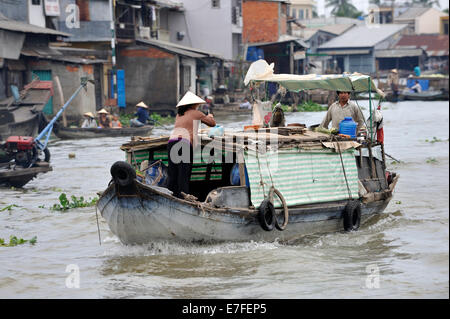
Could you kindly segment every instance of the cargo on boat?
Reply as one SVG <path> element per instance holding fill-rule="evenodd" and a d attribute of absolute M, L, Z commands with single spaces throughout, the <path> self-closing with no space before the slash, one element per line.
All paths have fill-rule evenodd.
<path fill-rule="evenodd" d="M 221 136 L 211 136 L 206 129 L 199 133 L 201 144 L 194 152 L 194 159 L 188 194 L 182 199 L 173 196 L 167 188 L 168 137 L 134 138 L 120 148 L 126 153 L 126 161 L 116 162 L 111 168 L 112 179 L 107 189 L 101 194 L 97 206 L 114 234 L 125 244 L 143 244 L 158 240 L 193 241 L 208 241 L 291 240 L 307 234 L 337 231 L 349 231 L 356 230 L 371 217 L 383 212 L 391 199 L 399 176 L 386 170 L 384 145 L 373 138 L 371 134 L 364 140 L 320 132 L 300 125 L 261 128 L 254 131 L 226 132 Z M 273 81 L 293 91 L 322 88 L 333 90 L 366 91 L 378 92 L 370 77 L 362 75 L 302 76 L 267 74 L 255 75 L 250 81 Z"/>

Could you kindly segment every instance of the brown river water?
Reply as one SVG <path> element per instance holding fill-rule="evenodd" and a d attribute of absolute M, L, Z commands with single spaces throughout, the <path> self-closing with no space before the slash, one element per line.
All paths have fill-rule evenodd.
<path fill-rule="evenodd" d="M 116 160 L 124 160 L 124 153 L 118 148 L 129 138 L 106 138 L 86 140 L 52 140 L 49 146 L 53 171 L 39 176 L 21 189 L 0 188 L 0 209 L 12 204 L 20 206 L 0 212 L 0 237 L 8 241 L 11 235 L 26 239 L 37 237 L 35 245 L 27 243 L 13 247 L 0 247 L 0 298 L 224 298 L 279 298 L 286 299 L 309 298 L 449 298 L 449 102 L 402 102 L 396 104 L 384 103 L 383 108 L 386 152 L 402 162 L 398 165 L 388 158 L 388 168 L 400 174 L 394 197 L 384 212 L 355 232 L 347 233 L 343 232 L 306 236 L 290 244 L 251 241 L 242 243 L 203 244 L 180 244 L 160 242 L 139 246 L 124 246 L 110 231 L 105 221 L 99 215 L 101 246 L 98 237 L 95 207 L 71 209 L 65 212 L 52 211 L 48 208 L 59 202 L 58 198 L 61 193 L 92 198 L 105 189 L 110 179 L 109 169 Z M 326 112 L 288 113 L 287 123 L 296 122 L 308 125 L 319 124 Z M 252 122 L 250 115 L 231 115 L 215 119 L 227 129 L 241 129 Z M 166 134 L 171 130 L 167 127 L 155 129 L 153 135 Z M 360 101 L 364 114 L 368 115 L 368 101 Z M 68 159 L 68 153 L 75 153 L 75 159 Z"/>

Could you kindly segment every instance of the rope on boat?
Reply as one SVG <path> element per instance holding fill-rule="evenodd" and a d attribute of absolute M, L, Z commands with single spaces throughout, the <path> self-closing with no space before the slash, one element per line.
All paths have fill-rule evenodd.
<path fill-rule="evenodd" d="M 344 176 L 346 183 L 347 188 L 349 196 L 350 201 L 351 200 L 353 199 L 351 193 L 348 181 L 346 174 L 345 167 L 343 160 L 341 151 L 339 143 L 340 142 L 336 140 L 334 136 L 332 136 L 332 141 L 335 140 L 337 145 L 338 151 L 339 154 L 342 167 Z"/>
<path fill-rule="evenodd" d="M 101 238 L 100 233 L 99 222 L 98 218 L 97 205 L 96 205 L 95 209 L 96 213 L 97 227 L 98 231 L 99 241 L 100 247 L 101 245 Z"/>

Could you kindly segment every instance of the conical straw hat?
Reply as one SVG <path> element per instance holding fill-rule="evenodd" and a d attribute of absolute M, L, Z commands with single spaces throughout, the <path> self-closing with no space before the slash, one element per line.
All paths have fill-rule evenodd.
<path fill-rule="evenodd" d="M 101 110 L 96 113 L 98 114 L 102 114 L 102 113 L 106 114 L 110 114 L 109 113 L 106 109 L 102 108 Z"/>
<path fill-rule="evenodd" d="M 141 102 L 136 105 L 136 106 L 146 108 L 148 109 L 148 107 L 142 100 Z"/>
<path fill-rule="evenodd" d="M 92 112 L 87 112 L 82 115 L 87 116 L 88 116 L 92 118 L 94 118 L 95 117 Z"/>
<path fill-rule="evenodd" d="M 176 107 L 178 108 L 178 107 L 186 105 L 197 104 L 202 104 L 206 103 L 205 101 L 193 93 L 189 91 L 188 91 L 179 102 Z"/>
<path fill-rule="evenodd" d="M 396 73 L 398 73 L 397 69 L 392 69 L 391 72 Z"/>

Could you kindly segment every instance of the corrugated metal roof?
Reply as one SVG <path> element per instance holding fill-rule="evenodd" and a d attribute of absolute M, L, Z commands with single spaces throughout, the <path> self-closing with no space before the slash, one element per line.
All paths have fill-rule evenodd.
<path fill-rule="evenodd" d="M 394 48 L 401 48 L 410 47 L 421 48 L 426 51 L 428 56 L 444 56 L 449 54 L 449 35 L 435 35 L 430 34 L 430 35 L 403 35 Z"/>
<path fill-rule="evenodd" d="M 399 21 L 404 20 L 412 20 L 420 16 L 430 9 L 432 8 L 417 7 L 413 7 L 411 8 L 410 8 L 400 15 L 397 17 L 393 19 Z"/>
<path fill-rule="evenodd" d="M 424 50 L 419 48 L 420 49 L 396 49 L 376 50 L 375 53 L 375 57 L 378 58 L 387 58 L 408 57 L 413 57 L 420 56 L 424 54 Z"/>
<path fill-rule="evenodd" d="M 149 44 L 174 53 L 194 58 L 215 58 L 223 60 L 223 57 L 217 54 L 185 46 L 178 45 L 173 43 L 159 40 L 146 40 L 140 39 L 135 41 L 139 42 Z"/>
<path fill-rule="evenodd" d="M 309 48 L 310 46 L 300 38 L 297 37 L 287 36 L 283 38 L 281 38 L 277 41 L 271 42 L 251 43 L 248 44 L 249 47 L 254 46 L 259 46 L 257 47 L 272 45 L 276 44 L 280 44 L 290 42 L 295 42 L 301 46 L 305 48 Z"/>
<path fill-rule="evenodd" d="M 363 26 L 356 26 L 352 28 L 348 31 L 341 35 L 323 44 L 319 49 L 338 48 L 351 48 L 372 47 L 384 40 L 404 29 L 408 25 L 398 24 L 383 24 L 379 25 L 369 27 L 365 25 Z"/>
<path fill-rule="evenodd" d="M 70 34 L 51 29 L 47 28 L 44 28 L 30 24 L 14 20 L 9 19 L 4 16 L 0 12 L 0 29 L 19 32 L 28 33 L 40 34 L 44 34 L 69 37 Z"/>
<path fill-rule="evenodd" d="M 257 155 L 250 151 L 245 153 L 245 161 L 250 183 L 251 199 L 254 206 L 258 207 L 268 194 L 269 190 L 272 185 L 281 192 L 288 206 L 349 199 L 348 191 L 339 154 L 328 149 L 313 151 L 309 151 L 294 149 L 284 151 L 272 152 Z M 358 172 L 353 149 L 342 152 L 342 156 L 346 175 L 353 198 L 359 198 L 358 189 Z M 275 199 L 274 206 L 281 207 L 281 203 Z"/>

